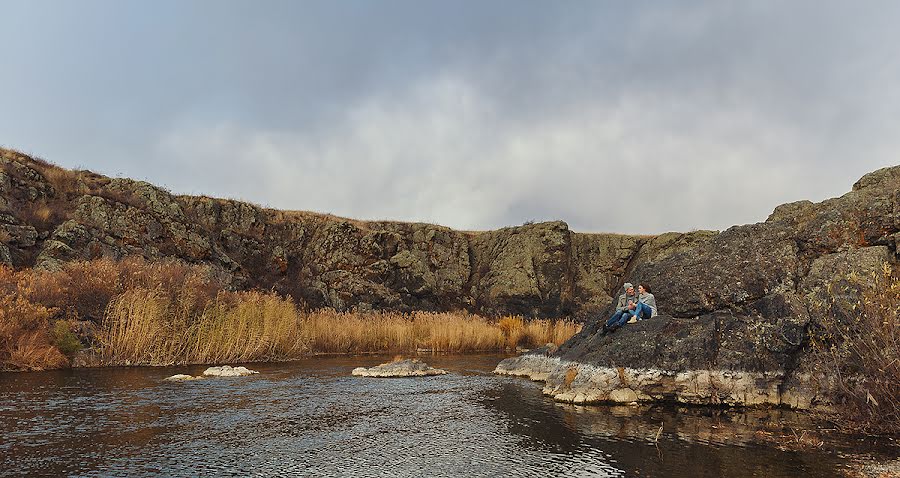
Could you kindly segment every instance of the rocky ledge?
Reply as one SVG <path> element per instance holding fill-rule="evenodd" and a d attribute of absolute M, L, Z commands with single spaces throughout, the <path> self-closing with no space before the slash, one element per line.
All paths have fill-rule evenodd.
<path fill-rule="evenodd" d="M 875 171 L 860 179 L 848 194 L 816 204 L 806 201 L 779 206 L 765 222 L 731 228 L 684 250 L 663 256 L 638 255 L 622 279 L 650 284 L 663 316 L 628 325 L 606 336 L 599 330 L 612 308 L 597 314 L 579 333 L 550 354 L 528 354 L 501 362 L 496 369 L 497 374 L 518 375 L 545 382 L 544 393 L 562 402 L 580 403 L 662 401 L 717 405 L 773 405 L 804 409 L 830 409 L 836 395 L 835 382 L 818 368 L 812 339 L 830 323 L 851 334 L 872 332 L 856 328 L 864 287 L 887 267 L 897 271 L 900 230 L 900 166 Z M 840 343 L 828 342 L 841 355 Z"/>
<path fill-rule="evenodd" d="M 444 370 L 434 368 L 417 359 L 407 359 L 403 360 L 395 361 L 368 368 L 360 367 L 354 368 L 351 374 L 355 376 L 388 378 L 399 377 L 418 377 L 425 376 L 442 375 L 448 373 Z"/>

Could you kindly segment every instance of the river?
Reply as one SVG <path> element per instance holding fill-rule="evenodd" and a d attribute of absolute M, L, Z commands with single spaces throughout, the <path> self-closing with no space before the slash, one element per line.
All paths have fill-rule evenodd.
<path fill-rule="evenodd" d="M 786 452 L 764 437 L 823 426 L 805 415 L 784 411 L 749 411 L 667 406 L 615 407 L 580 407 L 555 403 L 540 394 L 541 385 L 523 379 L 490 374 L 503 355 L 427 356 L 428 363 L 449 370 L 449 375 L 408 379 L 375 379 L 350 376 L 352 367 L 382 363 L 391 357 L 321 357 L 287 363 L 250 364 L 260 375 L 175 383 L 162 380 L 175 373 L 200 374 L 205 366 L 157 368 L 112 368 L 0 374 L 0 476 L 44 475 L 97 476 L 299 475 L 318 476 L 639 476 L 749 477 L 840 476 L 851 454 L 891 454 L 897 451 L 865 438 L 826 439 L 826 444 Z"/>

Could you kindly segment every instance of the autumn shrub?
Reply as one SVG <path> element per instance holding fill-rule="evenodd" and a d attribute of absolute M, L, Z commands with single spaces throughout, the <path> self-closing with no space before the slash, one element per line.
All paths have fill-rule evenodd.
<path fill-rule="evenodd" d="M 75 171 L 49 165 L 43 169 L 42 174 L 47 181 L 53 186 L 57 196 L 62 199 L 66 199 L 74 196 L 89 193 L 89 188 L 81 178 L 82 174 L 80 171 Z"/>
<path fill-rule="evenodd" d="M 48 323 L 51 312 L 48 308 L 31 302 L 17 294 L 4 294 L 0 299 L 0 370 L 42 370 L 62 367 L 68 364 L 67 358 L 50 341 L 48 330 Z"/>
<path fill-rule="evenodd" d="M 37 201 L 29 202 L 17 209 L 17 214 L 20 219 L 31 225 L 40 231 L 48 231 L 67 219 L 68 214 L 65 202 L 42 199 Z"/>
<path fill-rule="evenodd" d="M 813 335 L 813 350 L 818 368 L 837 384 L 838 391 L 840 423 L 847 428 L 874 433 L 900 433 L 900 277 L 886 263 L 881 270 L 869 277 L 851 277 L 849 287 L 859 292 L 856 302 L 842 308 L 851 312 L 849 317 L 839 317 L 835 314 L 825 319 Z M 832 301 L 845 295 L 834 292 Z"/>

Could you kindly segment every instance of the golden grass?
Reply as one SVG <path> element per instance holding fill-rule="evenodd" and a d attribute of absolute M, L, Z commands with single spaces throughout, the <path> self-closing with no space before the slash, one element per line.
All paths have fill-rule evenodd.
<path fill-rule="evenodd" d="M 133 365 L 163 365 L 193 363 L 214 363 L 283 360 L 298 357 L 303 349 L 297 326 L 299 316 L 293 302 L 271 293 L 251 292 L 223 292 L 197 314 L 193 304 L 186 304 L 172 299 L 159 291 L 139 288 L 127 291 L 114 299 L 110 304 L 100 336 L 101 356 L 105 363 Z"/>
<path fill-rule="evenodd" d="M 410 353 L 426 350 L 433 353 L 459 353 L 506 350 L 518 346 L 539 346 L 549 342 L 560 344 L 581 328 L 571 321 L 538 320 L 527 322 L 520 318 L 513 318 L 519 327 L 505 333 L 499 322 L 464 313 L 417 312 L 410 314 L 388 312 L 344 313 L 328 309 L 299 313 L 291 301 L 271 293 L 252 292 L 236 293 L 224 292 L 198 315 L 185 315 L 179 311 L 179 305 L 156 291 L 138 289 L 121 294 L 111 303 L 100 340 L 103 360 L 106 364 L 151 365 L 269 361 L 288 360 L 313 354 Z"/>
<path fill-rule="evenodd" d="M 0 369 L 29 370 L 65 367 L 82 346 L 92 346 L 106 365 L 155 365 L 289 360 L 317 353 L 415 353 L 424 349 L 436 353 L 459 353 L 507 350 L 561 343 L 577 332 L 580 326 L 567 320 L 526 320 L 520 317 L 489 319 L 463 312 L 416 312 L 408 314 L 389 312 L 337 312 L 330 309 L 300 312 L 292 299 L 272 292 L 230 292 L 208 268 L 169 261 L 150 263 L 138 258 L 120 261 L 100 260 L 66 263 L 60 271 L 14 270 L 0 266 Z M 83 319 L 101 325 L 95 335 L 84 337 L 75 335 Z"/>
<path fill-rule="evenodd" d="M 580 326 L 568 320 L 540 320 L 526 321 L 520 317 L 505 317 L 498 320 L 491 320 L 475 315 L 457 312 L 449 313 L 419 312 L 404 314 L 388 312 L 362 313 L 342 313 L 331 310 L 322 310 L 309 313 L 300 320 L 301 335 L 312 353 L 414 352 L 423 349 L 438 353 L 458 353 L 512 349 L 518 346 L 532 347 L 541 346 L 549 342 L 559 345 L 580 330 Z"/>

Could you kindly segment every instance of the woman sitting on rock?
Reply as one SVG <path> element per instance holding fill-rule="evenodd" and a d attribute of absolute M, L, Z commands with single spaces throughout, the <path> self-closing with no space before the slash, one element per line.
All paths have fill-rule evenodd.
<path fill-rule="evenodd" d="M 638 289 L 638 301 L 634 310 L 628 312 L 631 316 L 627 323 L 633 323 L 639 320 L 649 319 L 658 315 L 655 297 L 651 292 L 650 286 L 645 283 L 640 283 Z"/>

